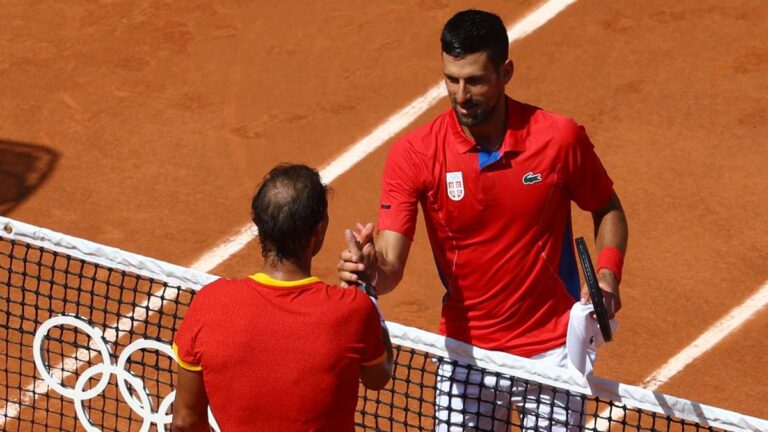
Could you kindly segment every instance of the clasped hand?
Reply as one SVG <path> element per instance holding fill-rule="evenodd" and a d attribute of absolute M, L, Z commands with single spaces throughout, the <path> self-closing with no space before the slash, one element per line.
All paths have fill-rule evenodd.
<path fill-rule="evenodd" d="M 344 233 L 347 247 L 341 254 L 341 259 L 337 266 L 338 275 L 341 287 L 346 287 L 361 282 L 365 282 L 375 284 L 375 276 L 374 272 L 378 261 L 373 236 L 375 226 L 372 222 L 365 225 L 357 222 L 356 230 L 346 229 Z"/>

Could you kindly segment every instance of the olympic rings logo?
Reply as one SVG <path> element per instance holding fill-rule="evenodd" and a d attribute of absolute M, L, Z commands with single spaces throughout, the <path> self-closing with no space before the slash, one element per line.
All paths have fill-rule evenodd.
<path fill-rule="evenodd" d="M 122 397 L 132 410 L 143 418 L 140 432 L 148 431 L 153 423 L 160 430 L 165 430 L 165 426 L 171 424 L 172 416 L 168 412 L 175 398 L 175 389 L 161 400 L 157 410 L 154 410 L 152 400 L 145 388 L 143 380 L 125 369 L 126 364 L 133 353 L 140 350 L 154 350 L 164 354 L 175 360 L 174 352 L 169 345 L 157 341 L 141 339 L 132 342 L 121 352 L 116 365 L 111 364 L 112 354 L 103 337 L 102 331 L 73 316 L 58 316 L 45 321 L 36 331 L 33 341 L 33 355 L 35 365 L 42 378 L 53 390 L 73 401 L 77 417 L 80 422 L 88 432 L 97 432 L 101 430 L 92 424 L 89 416 L 83 408 L 83 402 L 91 399 L 102 393 L 109 383 L 111 375 L 115 375 L 119 391 Z M 43 339 L 53 327 L 66 325 L 72 326 L 86 333 L 98 350 L 102 359 L 102 363 L 91 366 L 80 375 L 73 388 L 65 387 L 49 373 L 47 366 L 43 360 Z M 84 390 L 86 383 L 98 374 L 102 374 L 97 384 L 88 390 Z M 215 431 L 221 432 L 209 408 L 209 422 Z M 129 384 L 133 391 L 129 390 Z M 138 400 L 134 395 L 138 395 Z"/>

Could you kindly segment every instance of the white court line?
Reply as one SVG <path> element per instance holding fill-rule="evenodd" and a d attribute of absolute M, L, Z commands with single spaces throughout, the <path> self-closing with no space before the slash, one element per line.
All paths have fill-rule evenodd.
<path fill-rule="evenodd" d="M 766 281 L 759 290 L 748 298 L 741 304 L 733 309 L 690 344 L 644 380 L 640 387 L 653 391 L 668 381 L 697 358 L 712 348 L 751 318 L 768 303 L 768 281 Z M 590 430 L 596 426 L 598 430 L 603 431 L 610 429 L 610 422 L 606 419 L 611 409 L 605 409 L 598 415 L 604 419 L 591 422 L 593 423 L 586 428 Z M 624 416 L 620 410 L 611 416 L 611 420 L 619 420 Z"/>
<path fill-rule="evenodd" d="M 438 82 L 424 94 L 393 115 L 368 135 L 353 145 L 319 172 L 325 183 L 330 183 L 399 133 L 419 116 L 433 106 L 445 95 L 442 82 Z M 257 234 L 252 222 L 241 227 L 236 234 L 203 254 L 189 266 L 202 272 L 208 272 L 244 248 Z M 526 36 L 542 26 L 577 0 L 549 0 L 508 29 L 508 36 L 511 43 Z M 120 319 L 118 323 L 105 331 L 105 336 L 119 337 L 126 324 L 130 323 L 130 327 L 138 319 L 143 319 L 147 304 L 141 304 L 131 314 Z M 27 405 L 36 399 L 37 395 L 45 395 L 48 391 L 47 383 L 39 382 L 28 386 L 21 393 L 22 404 Z M 0 408 L 0 429 L 7 420 L 18 416 L 21 408 L 19 402 L 10 402 L 5 406 Z M 62 364 L 70 371 L 74 371 L 76 362 L 72 359 L 68 359 Z M 160 302 L 174 300 L 178 290 L 171 290 Z M 84 356 L 79 349 L 73 358 L 78 358 Z M 152 303 L 160 300 L 153 296 Z M 162 307 L 161 303 L 149 305 Z M 55 365 L 54 370 L 59 368 L 63 365 Z"/>
<path fill-rule="evenodd" d="M 441 81 L 430 88 L 427 92 L 393 115 L 368 135 L 350 147 L 333 161 L 319 171 L 324 183 L 329 184 L 387 142 L 435 104 L 446 95 L 443 82 Z M 202 272 L 208 272 L 244 248 L 247 243 L 254 239 L 257 233 L 254 224 L 249 222 L 245 225 L 234 235 L 226 240 L 218 246 L 206 252 L 189 267 Z M 511 43 L 523 38 L 545 24 L 577 0 L 550 0 L 512 26 L 508 30 L 508 38 Z"/>

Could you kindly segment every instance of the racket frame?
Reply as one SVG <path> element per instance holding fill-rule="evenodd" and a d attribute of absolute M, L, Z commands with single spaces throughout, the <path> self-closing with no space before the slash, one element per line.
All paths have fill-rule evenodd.
<path fill-rule="evenodd" d="M 584 275 L 599 327 L 606 343 L 612 341 L 612 332 L 608 317 L 608 313 L 604 303 L 603 294 L 596 279 L 596 275 L 589 253 L 586 243 L 583 237 L 578 237 L 575 241 L 578 254 L 582 269 Z"/>

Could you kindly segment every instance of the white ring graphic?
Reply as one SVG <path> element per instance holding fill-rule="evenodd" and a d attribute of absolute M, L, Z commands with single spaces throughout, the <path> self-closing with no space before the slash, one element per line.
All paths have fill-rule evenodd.
<path fill-rule="evenodd" d="M 161 431 L 172 422 L 172 416 L 169 412 L 177 391 L 172 391 L 161 400 L 157 412 L 153 408 L 152 399 L 148 393 L 141 378 L 134 375 L 126 368 L 127 363 L 133 353 L 140 350 L 155 350 L 168 356 L 176 361 L 175 354 L 170 346 L 159 341 L 139 339 L 126 346 L 121 352 L 116 365 L 112 365 L 112 354 L 103 338 L 102 332 L 81 319 L 71 316 L 59 316 L 46 320 L 36 331 L 33 341 L 33 356 L 35 365 L 42 378 L 53 390 L 73 401 L 77 418 L 88 432 L 99 432 L 100 430 L 91 423 L 90 418 L 83 408 L 83 402 L 91 399 L 102 393 L 106 388 L 112 375 L 115 375 L 119 392 L 131 409 L 143 419 L 140 432 L 147 432 L 153 423 Z M 101 355 L 102 363 L 91 366 L 80 374 L 73 389 L 66 387 L 49 372 L 43 360 L 43 339 L 53 327 L 64 325 L 72 326 L 86 333 L 92 340 L 91 347 L 96 347 Z M 98 374 L 102 374 L 97 384 L 88 390 L 84 391 L 86 383 Z M 214 431 L 221 432 L 209 407 L 208 416 L 209 422 Z M 75 370 L 66 370 L 62 373 L 75 373 Z M 134 395 L 138 395 L 138 400 Z"/>
<path fill-rule="evenodd" d="M 152 410 L 151 403 L 144 403 L 144 401 L 137 401 L 127 387 L 124 379 L 133 375 L 125 375 L 116 373 L 118 387 L 125 400 L 132 409 L 143 417 L 158 425 L 166 424 L 170 424 L 172 420 L 172 415 L 168 414 L 164 415 L 162 410 L 155 412 Z M 126 347 L 119 356 L 116 370 L 123 371 L 128 360 L 135 351 L 146 349 L 153 349 L 164 353 L 174 359 L 174 353 L 171 347 L 160 342 L 141 339 L 133 342 Z M 166 403 L 170 394 L 163 399 L 160 405 L 167 409 L 173 401 L 172 399 Z M 145 394 L 141 391 L 140 395 Z M 130 383 L 135 387 L 134 383 Z M 176 392 L 173 392 L 174 397 Z"/>
<path fill-rule="evenodd" d="M 59 316 L 50 319 L 43 323 L 36 331 L 33 341 L 33 356 L 35 365 L 42 377 L 49 385 L 53 389 L 64 396 L 71 399 L 90 399 L 103 391 L 107 386 L 109 379 L 109 374 L 103 374 L 101 379 L 95 387 L 83 393 L 63 386 L 49 374 L 42 360 L 42 339 L 52 327 L 63 325 L 71 325 L 87 333 L 97 345 L 101 356 L 108 365 L 111 354 L 106 344 L 103 340 L 101 331 L 90 326 L 85 322 L 71 316 Z"/>
<path fill-rule="evenodd" d="M 75 391 L 81 392 L 86 382 L 94 375 L 100 373 L 104 376 L 109 377 L 111 373 L 115 373 L 119 377 L 121 377 L 120 370 L 113 366 L 109 366 L 103 364 L 98 364 L 86 369 L 78 379 L 75 386 Z M 90 421 L 90 417 L 85 413 L 82 403 L 84 398 L 76 398 L 73 402 L 78 419 L 88 432 L 100 432 L 100 429 L 96 428 Z M 150 406 L 151 402 L 143 387 L 143 382 L 138 378 L 132 375 L 126 375 L 124 378 L 130 381 L 132 386 L 135 388 L 145 406 Z M 151 423 L 150 419 L 142 415 L 143 422 L 139 432 L 144 432 L 148 431 Z M 125 397 L 125 393 L 121 390 L 121 394 Z"/>

